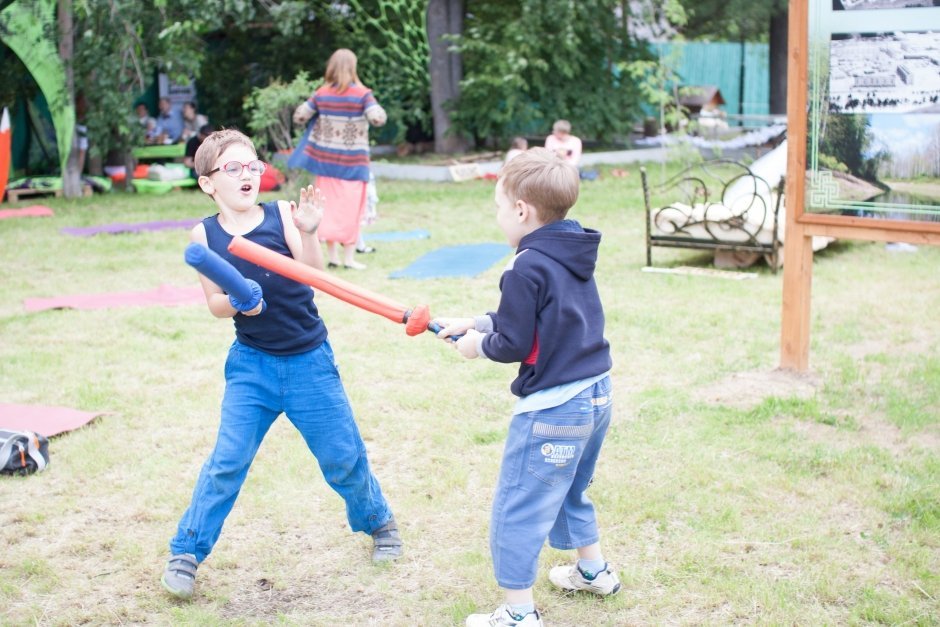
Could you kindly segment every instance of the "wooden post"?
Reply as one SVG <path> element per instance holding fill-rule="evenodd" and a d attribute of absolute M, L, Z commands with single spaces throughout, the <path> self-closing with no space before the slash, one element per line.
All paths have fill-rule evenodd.
<path fill-rule="evenodd" d="M 74 40 L 72 0 L 58 0 L 58 7 L 57 16 L 59 36 L 59 53 L 65 71 L 66 85 L 66 92 L 69 104 L 74 108 L 75 102 L 74 72 L 73 68 Z M 73 126 L 73 133 L 69 140 L 71 145 L 68 159 L 65 168 L 61 173 L 63 191 L 66 198 L 77 198 L 83 194 L 81 178 L 81 170 L 79 150 L 75 143 L 75 136 L 76 132 Z"/>
<path fill-rule="evenodd" d="M 788 119 L 788 157 L 786 187 L 786 228 L 785 232 L 780 367 L 784 369 L 804 371 L 808 368 L 809 354 L 811 288 L 813 263 L 812 238 L 799 221 L 804 211 L 807 138 L 808 22 L 807 0 L 789 0 L 787 105 Z"/>
<path fill-rule="evenodd" d="M 828 0 L 789 0 L 787 95 L 788 137 L 788 152 L 786 186 L 786 226 L 784 246 L 784 270 L 781 327 L 780 368 L 805 372 L 809 365 L 811 313 L 810 309 L 813 263 L 812 236 L 940 245 L 940 222 L 926 220 L 876 218 L 828 213 L 805 212 L 805 201 L 808 141 L 819 142 L 819 137 L 809 137 L 807 105 L 810 75 L 809 21 L 810 3 L 816 8 L 827 5 Z"/>

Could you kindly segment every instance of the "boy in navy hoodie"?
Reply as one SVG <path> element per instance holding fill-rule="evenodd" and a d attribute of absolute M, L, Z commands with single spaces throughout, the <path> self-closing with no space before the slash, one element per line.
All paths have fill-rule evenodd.
<path fill-rule="evenodd" d="M 491 614 L 474 614 L 467 618 L 466 626 L 543 625 L 533 600 L 539 553 L 546 538 L 557 549 L 577 549 L 579 560 L 573 565 L 552 568 L 549 581 L 564 591 L 584 590 L 603 596 L 619 592 L 620 580 L 602 556 L 594 507 L 586 494 L 611 417 L 610 350 L 604 335 L 604 314 L 593 275 L 601 234 L 565 217 L 579 195 L 579 171 L 547 149 L 533 147 L 503 166 L 496 187 L 497 221 L 516 253 L 500 278 L 501 299 L 497 311 L 474 318 L 438 318 L 441 338 L 459 337 L 453 344 L 465 359 L 481 357 L 504 363 L 521 363 L 510 389 L 517 397 L 504 453 L 491 516 L 490 545 L 496 580 L 505 593 L 505 602 Z"/>

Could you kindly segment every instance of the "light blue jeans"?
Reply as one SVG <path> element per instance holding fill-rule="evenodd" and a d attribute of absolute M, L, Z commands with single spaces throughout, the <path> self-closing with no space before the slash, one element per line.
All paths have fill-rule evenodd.
<path fill-rule="evenodd" d="M 369 466 L 365 447 L 357 427 L 328 342 L 309 352 L 287 356 L 275 356 L 236 342 L 231 346 L 225 366 L 226 385 L 221 410 L 221 422 L 214 450 L 203 466 L 195 486 L 191 503 L 179 523 L 176 535 L 170 542 L 171 554 L 192 553 L 200 563 L 210 553 L 232 508 L 262 440 L 282 411 L 300 432 L 317 461 L 327 483 L 345 500 L 347 519 L 352 530 L 370 533 L 384 525 L 391 516 L 391 511 Z"/>
<path fill-rule="evenodd" d="M 507 589 L 526 589 L 535 584 L 539 554 L 547 536 L 551 546 L 558 549 L 574 549 L 600 541 L 594 507 L 585 492 L 592 480 L 597 460 L 611 417 L 611 384 L 608 376 L 560 406 L 516 415 L 512 419 L 504 453 L 491 516 L 490 544 L 495 576 L 500 587 Z"/>

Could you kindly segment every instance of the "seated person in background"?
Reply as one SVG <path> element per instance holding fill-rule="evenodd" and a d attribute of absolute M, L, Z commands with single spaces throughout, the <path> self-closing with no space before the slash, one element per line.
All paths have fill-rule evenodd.
<path fill-rule="evenodd" d="M 582 143 L 579 138 L 571 134 L 571 123 L 566 120 L 560 119 L 555 121 L 553 125 L 552 134 L 545 139 L 545 148 L 549 149 L 568 162 L 575 166 L 578 166 L 582 152 Z"/>
<path fill-rule="evenodd" d="M 78 163 L 77 168 L 80 174 L 84 171 L 87 153 L 89 148 L 88 129 L 86 122 L 87 104 L 87 100 L 83 93 L 79 92 L 76 97 L 75 102 L 75 122 L 73 147 L 78 150 Z"/>
<path fill-rule="evenodd" d="M 135 108 L 136 119 L 142 130 L 144 135 L 144 142 L 150 144 L 155 143 L 156 135 L 156 120 L 150 115 L 146 104 L 140 103 Z"/>
<path fill-rule="evenodd" d="M 202 143 L 214 130 L 212 126 L 208 124 L 204 124 L 199 128 L 197 133 L 188 139 L 186 143 L 185 154 L 183 160 L 183 164 L 190 169 L 190 176 L 195 179 L 198 179 L 194 167 L 194 158 L 199 147 Z"/>
<path fill-rule="evenodd" d="M 188 101 L 182 105 L 182 116 L 183 124 L 181 136 L 181 141 L 187 141 L 198 135 L 201 128 L 208 124 L 208 117 L 198 112 L 196 104 L 192 101 Z"/>
<path fill-rule="evenodd" d="M 527 140 L 523 137 L 517 137 L 519 136 L 513 138 L 510 148 L 506 153 L 504 163 L 508 163 L 512 159 L 528 149 L 528 145 Z"/>
<path fill-rule="evenodd" d="M 183 129 L 183 121 L 182 116 L 179 110 L 174 108 L 168 98 L 164 97 L 158 100 L 159 113 L 157 117 L 157 143 L 170 144 L 179 142 Z"/>

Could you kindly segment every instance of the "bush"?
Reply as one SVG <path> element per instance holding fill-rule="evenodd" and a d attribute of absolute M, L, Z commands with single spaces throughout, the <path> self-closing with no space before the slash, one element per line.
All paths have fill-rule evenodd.
<path fill-rule="evenodd" d="M 819 164 L 822 168 L 834 171 L 840 171 L 838 172 L 848 173 L 849 169 L 846 165 L 842 163 L 836 158 L 823 153 L 819 153 Z"/>
<path fill-rule="evenodd" d="M 293 149 L 299 141 L 304 128 L 295 125 L 292 120 L 293 110 L 311 95 L 322 82 L 322 79 L 310 79 L 307 71 L 301 71 L 289 84 L 274 78 L 267 87 L 253 89 L 246 99 L 244 109 L 249 117 L 247 125 L 252 134 L 252 138 L 259 152 L 265 151 L 273 153 Z"/>

